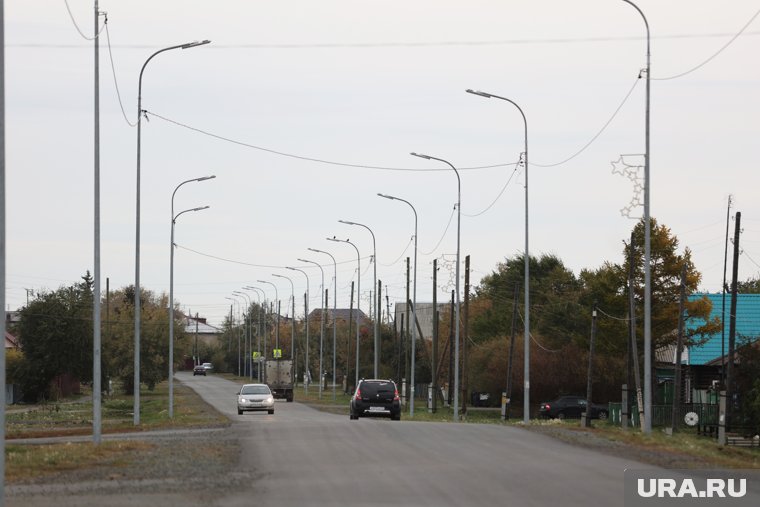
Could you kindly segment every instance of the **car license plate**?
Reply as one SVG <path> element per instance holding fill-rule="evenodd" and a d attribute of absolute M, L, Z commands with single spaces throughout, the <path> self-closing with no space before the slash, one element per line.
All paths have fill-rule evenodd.
<path fill-rule="evenodd" d="M 385 407 L 373 406 L 368 409 L 372 412 L 385 412 L 387 411 Z"/>
<path fill-rule="evenodd" d="M 262 404 L 262 402 L 252 402 L 251 405 L 254 406 L 261 406 Z"/>

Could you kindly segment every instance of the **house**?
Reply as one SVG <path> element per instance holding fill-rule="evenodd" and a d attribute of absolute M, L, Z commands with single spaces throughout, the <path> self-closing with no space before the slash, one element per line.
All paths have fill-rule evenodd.
<path fill-rule="evenodd" d="M 7 350 L 11 349 L 14 350 L 18 350 L 20 347 L 18 338 L 6 331 L 5 334 L 5 349 Z"/>
<path fill-rule="evenodd" d="M 723 320 L 723 330 L 707 337 L 703 343 L 683 348 L 682 363 L 685 367 L 683 375 L 684 383 L 684 401 L 697 403 L 707 401 L 720 383 L 723 375 L 723 368 L 727 361 L 730 324 L 730 294 L 725 295 L 725 320 L 723 312 L 723 294 L 694 294 L 688 297 L 690 301 L 707 297 L 713 305 L 709 318 Z M 747 342 L 753 342 L 760 338 L 760 294 L 740 294 L 737 296 L 735 349 Z M 675 345 L 657 351 L 656 358 L 660 365 L 675 365 Z M 700 318 L 686 321 L 687 332 L 705 324 Z M 658 374 L 658 380 L 668 381 L 666 372 L 662 376 Z M 737 364 L 736 354 L 733 363 Z"/>
<path fill-rule="evenodd" d="M 206 318 L 194 317 L 186 315 L 183 318 L 185 331 L 187 335 L 195 339 L 208 345 L 216 345 L 223 331 L 219 328 L 208 324 Z"/>
<path fill-rule="evenodd" d="M 362 325 L 368 325 L 370 321 L 366 314 L 361 310 L 346 308 L 338 308 L 334 310 L 331 308 L 325 308 L 326 322 L 328 325 L 334 321 L 341 323 L 342 325 L 346 325 L 352 319 Z M 322 316 L 322 308 L 318 308 L 312 310 L 309 314 L 309 323 L 319 322 Z"/>
<path fill-rule="evenodd" d="M 420 327 L 422 338 L 432 340 L 433 332 L 433 303 L 417 302 L 416 317 Z M 401 332 L 400 328 L 403 315 L 404 325 L 406 329 L 406 323 L 412 316 L 411 306 L 407 309 L 407 303 L 396 303 L 395 308 L 395 324 L 397 333 Z M 440 317 L 448 312 L 451 306 L 449 302 L 437 303 L 439 316 Z M 409 328 L 411 337 L 412 332 L 411 321 Z"/>

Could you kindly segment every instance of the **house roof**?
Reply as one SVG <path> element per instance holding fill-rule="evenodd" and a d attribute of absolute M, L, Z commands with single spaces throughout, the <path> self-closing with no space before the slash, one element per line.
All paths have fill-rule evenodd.
<path fill-rule="evenodd" d="M 738 294 L 737 298 L 736 319 L 736 346 L 738 347 L 742 338 L 753 340 L 760 338 L 760 294 Z M 704 365 L 728 353 L 728 346 L 730 323 L 730 307 L 731 295 L 726 293 L 725 302 L 725 320 L 723 324 L 723 333 L 719 332 L 710 336 L 704 344 L 690 347 L 689 360 L 692 365 Z M 722 318 L 723 294 L 694 294 L 688 297 L 690 301 L 700 299 L 705 295 L 712 303 L 710 318 Z M 687 322 L 687 329 L 694 329 L 704 324 L 703 319 L 695 319 Z"/>
<path fill-rule="evenodd" d="M 201 318 L 197 319 L 189 316 L 185 316 L 185 332 L 192 334 L 196 333 L 196 328 L 198 334 L 219 334 L 223 333 L 221 329 L 206 323 L 206 319 Z"/>
<path fill-rule="evenodd" d="M 14 348 L 19 348 L 18 338 L 11 334 L 6 331 L 5 334 L 5 348 L 7 349 L 11 348 L 16 349 Z"/>
<path fill-rule="evenodd" d="M 363 311 L 355 309 L 352 310 L 348 308 L 338 308 L 334 310 L 335 318 L 341 320 L 348 321 L 350 317 L 350 313 L 353 317 L 354 321 L 364 321 L 369 320 Z M 322 308 L 318 308 L 311 311 L 309 315 L 309 319 L 317 319 L 321 317 Z M 326 312 L 328 321 L 333 320 L 333 308 L 326 308 L 325 311 Z"/>

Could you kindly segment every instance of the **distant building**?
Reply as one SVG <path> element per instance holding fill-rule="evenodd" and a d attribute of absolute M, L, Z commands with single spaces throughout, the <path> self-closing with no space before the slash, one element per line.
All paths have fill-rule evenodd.
<path fill-rule="evenodd" d="M 206 318 L 194 317 L 185 315 L 184 318 L 186 334 L 192 337 L 198 336 L 198 342 L 202 342 L 208 345 L 216 345 L 223 332 L 220 328 L 208 324 Z"/>
<path fill-rule="evenodd" d="M 17 337 L 6 331 L 5 334 L 5 349 L 7 350 L 9 349 L 16 350 L 20 348 L 19 341 Z"/>
<path fill-rule="evenodd" d="M 334 310 L 331 308 L 325 308 L 326 324 L 333 322 L 333 314 L 339 323 L 348 323 L 351 318 L 353 318 L 354 322 L 358 322 L 361 325 L 365 325 L 369 323 L 369 320 L 366 314 L 361 310 L 345 308 L 339 308 Z M 322 308 L 313 309 L 309 314 L 309 322 L 319 322 L 322 316 Z"/>
<path fill-rule="evenodd" d="M 432 340 L 433 332 L 433 303 L 417 302 L 416 317 L 420 327 L 422 338 Z M 406 303 L 396 303 L 395 308 L 395 312 L 394 323 L 397 333 L 400 333 L 400 328 L 403 315 L 404 327 L 406 329 L 406 323 L 412 316 L 412 309 L 410 304 L 408 309 Z M 438 309 L 439 317 L 449 310 L 451 303 L 437 303 Z M 410 322 L 409 330 L 411 337 L 413 322 Z"/>

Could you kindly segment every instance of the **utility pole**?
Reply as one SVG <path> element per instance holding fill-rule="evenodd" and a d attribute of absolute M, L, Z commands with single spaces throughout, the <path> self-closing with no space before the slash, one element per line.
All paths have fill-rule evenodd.
<path fill-rule="evenodd" d="M 455 335 L 454 329 L 455 321 L 454 323 L 455 309 L 455 291 L 452 291 L 451 297 L 450 324 L 450 331 L 449 342 L 453 344 L 449 349 L 449 376 L 448 397 L 448 403 L 451 408 L 453 399 L 454 383 L 454 358 L 452 354 L 454 347 L 453 343 Z"/>
<path fill-rule="evenodd" d="M 352 334 L 353 314 L 354 285 L 353 280 L 351 283 L 351 291 L 349 313 L 349 324 L 347 336 L 346 341 L 346 373 L 345 377 L 346 379 L 346 389 L 345 393 L 348 394 L 352 392 L 349 387 L 350 371 L 351 347 L 350 343 Z"/>
<path fill-rule="evenodd" d="M 403 353 L 404 361 L 404 376 L 409 382 L 410 378 L 410 367 L 411 363 L 409 334 L 410 330 L 409 329 L 411 321 L 410 314 L 410 307 L 409 303 L 410 297 L 410 258 L 406 257 L 406 294 L 405 305 L 406 325 L 404 335 L 404 355 Z"/>
<path fill-rule="evenodd" d="M 436 413 L 437 409 L 438 385 L 438 377 L 437 373 L 438 359 L 438 321 L 437 298 L 437 259 L 433 259 L 433 290 L 432 294 L 433 306 L 432 355 L 431 366 L 432 382 L 432 389 L 433 391 L 431 413 Z"/>
<path fill-rule="evenodd" d="M 727 261 L 729 236 L 730 214 L 732 203 L 732 196 L 729 194 L 726 213 L 726 230 L 725 237 L 724 260 L 723 273 L 722 296 L 721 326 L 721 357 L 725 359 L 725 311 L 727 286 L 726 281 Z M 725 363 L 722 358 L 721 371 L 721 383 L 724 390 L 726 385 L 726 378 Z"/>
<path fill-rule="evenodd" d="M 101 379 L 101 303 L 100 299 L 101 275 L 100 228 L 101 224 L 100 207 L 100 123 L 99 96 L 99 15 L 98 0 L 94 0 L 94 7 L 94 246 L 93 311 L 93 382 L 92 386 L 93 434 L 93 442 L 96 446 L 101 443 L 101 432 L 102 422 L 101 399 L 102 394 Z"/>
<path fill-rule="evenodd" d="M 513 295 L 513 304 L 511 324 L 511 329 L 510 346 L 508 358 L 507 373 L 507 378 L 505 394 L 506 397 L 504 411 L 502 415 L 502 420 L 506 420 L 509 419 L 512 394 L 512 373 L 514 350 L 516 336 L 518 311 L 519 285 L 516 282 Z"/>
<path fill-rule="evenodd" d="M 679 306 L 679 313 L 677 342 L 675 360 L 675 369 L 674 388 L 671 431 L 676 431 L 679 423 L 679 410 L 681 403 L 681 392 L 682 372 L 681 361 L 683 348 L 684 334 L 684 323 L 685 315 L 684 315 L 686 295 L 686 263 L 684 262 L 681 272 Z"/>
<path fill-rule="evenodd" d="M 470 255 L 465 256 L 465 282 L 463 326 L 464 328 L 462 348 L 462 414 L 466 416 L 467 410 L 468 380 L 468 345 L 469 335 L 468 331 L 469 303 L 469 293 Z"/>
<path fill-rule="evenodd" d="M 306 340 L 304 356 L 304 366 L 303 371 L 305 376 L 304 385 L 305 394 L 308 394 L 308 389 L 310 381 L 309 358 L 309 324 L 308 301 L 308 293 L 304 293 L 304 304 L 306 325 L 305 330 L 305 334 Z"/>
<path fill-rule="evenodd" d="M 593 371 L 593 364 L 597 326 L 597 303 L 594 302 L 592 313 L 592 320 L 590 341 L 589 350 L 589 358 L 587 378 L 587 384 L 586 407 L 585 413 L 582 419 L 582 426 L 587 427 L 591 427 L 591 409 L 592 401 Z"/>
<path fill-rule="evenodd" d="M 726 369 L 726 383 L 727 399 L 726 422 L 726 428 L 730 430 L 731 426 L 731 417 L 733 413 L 735 391 L 734 380 L 734 363 L 737 309 L 737 297 L 738 291 L 737 287 L 739 258 L 740 250 L 741 216 L 741 212 L 737 211 L 735 217 L 734 251 L 733 256 L 732 280 L 731 293 L 730 320 L 728 354 Z"/>
<path fill-rule="evenodd" d="M 401 314 L 401 318 L 398 344 L 399 344 L 398 352 L 397 373 L 397 378 L 400 382 L 402 378 L 403 362 L 403 358 L 405 354 L 405 350 L 403 346 L 404 338 L 404 324 L 406 315 L 405 312 Z M 406 393 L 402 391 L 402 396 L 405 397 Z"/>
<path fill-rule="evenodd" d="M 635 382 L 637 410 L 639 414 L 639 422 L 641 431 L 645 432 L 645 426 L 644 421 L 645 415 L 643 398 L 641 386 L 637 339 L 636 332 L 636 314 L 635 303 L 634 280 L 635 267 L 634 242 L 634 234 L 632 231 L 629 252 L 629 302 L 630 330 L 630 341 L 633 360 Z"/>
<path fill-rule="evenodd" d="M 377 290 L 375 300 L 376 306 L 375 310 L 376 312 L 375 329 L 376 329 L 375 339 L 374 374 L 374 378 L 378 378 L 379 374 L 379 368 L 381 349 L 380 344 L 381 340 L 378 326 L 379 320 L 378 320 L 381 310 L 382 298 L 377 296 L 382 294 L 381 288 L 382 284 L 381 280 L 378 280 L 376 290 Z"/>

